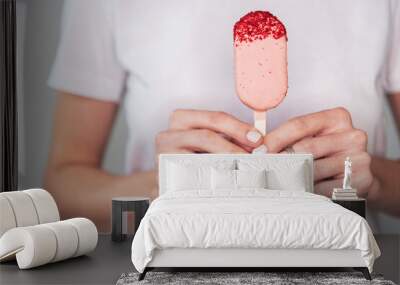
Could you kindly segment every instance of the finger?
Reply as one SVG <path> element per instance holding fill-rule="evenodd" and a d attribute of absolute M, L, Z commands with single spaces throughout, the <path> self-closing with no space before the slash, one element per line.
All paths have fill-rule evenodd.
<path fill-rule="evenodd" d="M 367 136 L 365 132 L 360 130 L 355 129 L 350 131 L 315 137 L 309 137 L 301 140 L 297 142 L 292 146 L 295 153 L 309 153 L 313 154 L 315 160 L 316 159 L 339 153 L 346 151 L 356 150 L 361 151 L 366 149 L 367 141 Z"/>
<path fill-rule="evenodd" d="M 245 150 L 246 152 L 251 153 L 254 149 L 254 147 L 251 147 L 247 145 L 241 143 L 227 136 L 225 136 L 221 134 L 219 134 L 227 140 L 234 143 L 238 146 Z"/>
<path fill-rule="evenodd" d="M 172 131 L 162 132 L 157 136 L 156 141 L 157 146 L 160 150 L 177 149 L 182 149 L 189 150 L 193 152 L 218 153 L 247 153 L 246 151 L 235 144 L 227 140 L 220 135 L 212 131 L 204 129 L 193 129 L 195 130 L 179 131 Z"/>
<path fill-rule="evenodd" d="M 172 115 L 170 119 L 170 130 L 208 129 L 228 136 L 241 144 L 253 147 L 259 146 L 263 142 L 261 133 L 256 130 L 253 126 L 239 120 L 233 116 L 223 112 L 194 110 L 176 110 Z"/>
<path fill-rule="evenodd" d="M 292 145 L 296 142 L 304 138 L 319 135 L 323 135 L 335 133 L 340 131 L 341 132 L 352 129 L 352 124 L 351 117 L 348 111 L 343 108 L 336 108 L 294 118 L 288 121 L 265 136 L 264 141 L 270 153 L 277 153 Z"/>
<path fill-rule="evenodd" d="M 357 189 L 357 197 L 366 197 L 369 187 L 374 183 L 374 179 L 371 172 L 365 171 L 363 172 L 355 172 L 352 177 L 352 188 Z M 326 196 L 331 197 L 334 188 L 342 188 L 343 179 L 333 179 L 325 181 L 318 183 L 314 186 L 314 193 Z"/>
<path fill-rule="evenodd" d="M 314 161 L 314 181 L 318 181 L 333 177 L 339 175 L 343 173 L 343 162 L 348 155 L 352 161 L 352 170 L 355 172 L 362 169 L 366 169 L 370 168 L 371 158 L 368 153 L 364 152 L 359 153 L 352 153 L 342 154 L 321 159 Z"/>

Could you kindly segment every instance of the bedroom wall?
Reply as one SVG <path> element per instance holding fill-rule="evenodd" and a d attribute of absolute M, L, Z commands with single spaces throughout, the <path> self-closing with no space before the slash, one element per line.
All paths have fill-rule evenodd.
<path fill-rule="evenodd" d="M 25 34 L 19 41 L 20 47 L 24 44 L 24 49 L 20 51 L 19 59 L 23 68 L 19 76 L 21 81 L 19 89 L 20 133 L 20 188 L 41 187 L 44 168 L 46 163 L 51 133 L 53 111 L 56 99 L 56 93 L 48 87 L 46 83 L 55 54 L 59 36 L 59 30 L 60 18 L 63 0 L 17 0 L 19 11 L 18 16 L 19 24 L 19 30 L 25 30 Z M 104 162 L 104 168 L 114 173 L 122 173 L 124 164 L 124 150 L 127 131 L 122 111 L 118 116 Z M 381 232 L 392 233 L 400 233 L 400 220 L 381 215 L 374 216 L 374 228 Z M 400 156 L 400 144 L 392 118 L 387 116 L 389 146 L 388 151 L 389 156 L 395 158 Z M 386 113 L 390 114 L 388 108 Z"/>

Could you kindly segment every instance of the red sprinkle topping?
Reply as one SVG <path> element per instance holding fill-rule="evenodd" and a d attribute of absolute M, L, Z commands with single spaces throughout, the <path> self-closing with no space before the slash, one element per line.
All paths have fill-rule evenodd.
<path fill-rule="evenodd" d="M 255 40 L 259 40 L 267 38 L 268 36 L 272 36 L 273 38 L 278 39 L 285 35 L 286 38 L 286 31 L 285 27 L 279 19 L 270 13 L 266 11 L 255 11 L 247 14 L 240 19 L 234 26 L 234 38 L 235 42 L 252 42 Z"/>

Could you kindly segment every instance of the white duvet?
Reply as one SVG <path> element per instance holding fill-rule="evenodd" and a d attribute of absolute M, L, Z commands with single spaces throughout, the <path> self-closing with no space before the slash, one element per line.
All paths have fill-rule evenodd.
<path fill-rule="evenodd" d="M 380 255 L 380 251 L 365 219 L 354 213 L 332 202 L 326 197 L 305 192 L 248 189 L 237 191 L 221 191 L 214 193 L 203 191 L 185 191 L 166 193 L 154 201 L 143 219 L 134 238 L 132 246 L 132 261 L 136 269 L 141 273 L 152 258 L 155 249 L 176 248 L 284 248 L 293 249 L 297 248 L 306 249 L 356 249 L 360 250 L 367 267 L 372 271 L 374 260 Z"/>

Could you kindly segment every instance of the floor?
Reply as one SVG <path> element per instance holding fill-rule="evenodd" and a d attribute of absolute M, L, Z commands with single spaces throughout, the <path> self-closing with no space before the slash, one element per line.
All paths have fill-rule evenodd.
<path fill-rule="evenodd" d="M 87 256 L 80 257 L 44 266 L 29 270 L 19 270 L 15 262 L 9 262 L 0 264 L 0 285 L 11 284 L 13 285 L 20 284 L 115 284 L 121 274 L 134 271 L 130 258 L 130 252 L 131 240 L 118 243 L 112 242 L 110 235 L 100 235 L 99 242 L 96 250 Z M 400 284 L 400 235 L 377 235 L 376 239 L 383 255 L 376 261 L 374 271 L 384 275 L 385 279 L 394 281 L 396 284 Z"/>
<path fill-rule="evenodd" d="M 120 243 L 112 242 L 110 235 L 100 235 L 96 250 L 86 256 L 82 256 L 51 264 L 27 270 L 19 270 L 15 262 L 0 263 L 0 285 L 21 285 L 68 284 L 70 285 L 75 284 L 79 285 L 86 284 L 100 285 L 101 284 L 115 284 L 123 272 L 135 271 L 130 258 L 131 241 L 119 242 Z"/>
<path fill-rule="evenodd" d="M 391 280 L 397 284 L 400 284 L 400 235 L 376 235 L 375 237 L 381 251 L 381 257 L 376 260 L 374 267 L 374 271 L 384 275 L 385 279 Z"/>

